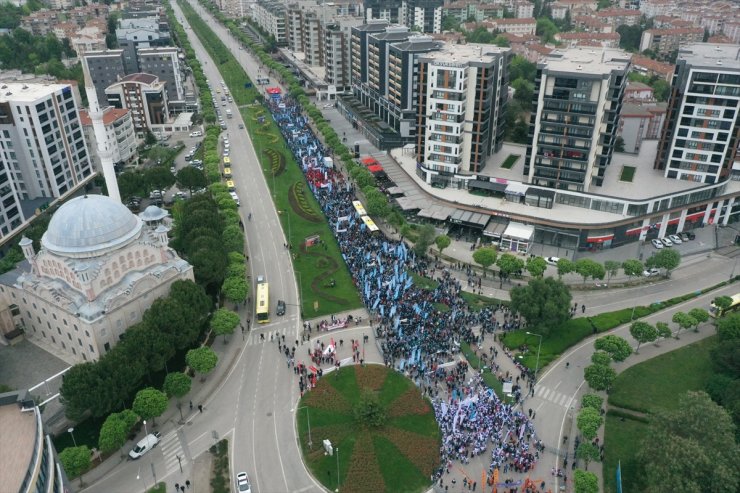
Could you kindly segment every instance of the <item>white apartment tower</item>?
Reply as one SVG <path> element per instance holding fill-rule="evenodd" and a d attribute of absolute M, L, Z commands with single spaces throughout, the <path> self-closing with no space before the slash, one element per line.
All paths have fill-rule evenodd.
<path fill-rule="evenodd" d="M 672 90 L 668 105 L 668 113 L 662 135 L 655 167 L 665 171 L 665 177 L 701 183 L 716 183 L 726 177 L 734 168 L 737 157 L 738 140 L 740 133 L 740 45 L 696 43 L 683 46 L 679 52 L 672 82 Z"/>
<path fill-rule="evenodd" d="M 0 238 L 7 236 L 33 217 L 37 207 L 67 195 L 91 179 L 94 171 L 85 141 L 73 90 L 69 84 L 37 84 L 5 83 L 0 86 L 0 189 Z"/>

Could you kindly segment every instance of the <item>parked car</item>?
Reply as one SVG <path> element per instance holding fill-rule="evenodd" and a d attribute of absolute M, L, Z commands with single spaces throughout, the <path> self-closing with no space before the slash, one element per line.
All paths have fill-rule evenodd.
<path fill-rule="evenodd" d="M 282 300 L 278 300 L 277 305 L 276 311 L 276 315 L 281 316 L 285 315 L 286 309 L 286 305 L 284 301 Z"/>
<path fill-rule="evenodd" d="M 190 133 L 190 137 L 199 137 L 203 135 L 201 131 L 194 131 Z"/>
<path fill-rule="evenodd" d="M 157 446 L 161 436 L 159 432 L 155 432 L 149 434 L 137 443 L 135 447 L 129 452 L 129 457 L 134 460 L 139 458 L 153 448 Z"/>
<path fill-rule="evenodd" d="M 680 244 L 682 243 L 682 239 L 677 235 L 673 234 L 668 236 L 672 243 L 676 244 Z"/>
<path fill-rule="evenodd" d="M 683 233 L 679 233 L 679 235 L 683 241 L 685 241 L 694 240 L 696 236 L 693 232 L 681 232 Z"/>
<path fill-rule="evenodd" d="M 663 243 L 658 239 L 656 238 L 657 239 L 652 239 L 651 242 L 654 247 L 655 248 L 659 250 L 659 249 L 663 249 L 664 247 Z"/>
<path fill-rule="evenodd" d="M 651 277 L 658 276 L 660 273 L 659 269 L 655 268 L 650 268 L 643 271 L 643 276 L 647 277 Z"/>
<path fill-rule="evenodd" d="M 236 192 L 230 192 L 230 195 L 232 199 L 236 202 L 237 206 L 240 206 L 240 200 Z"/>
<path fill-rule="evenodd" d="M 241 472 L 236 475 L 236 491 L 239 493 L 251 493 L 251 488 L 248 476 L 246 472 Z"/>
<path fill-rule="evenodd" d="M 161 199 L 163 195 L 163 192 L 159 190 L 152 190 L 149 195 L 149 199 Z"/>
<path fill-rule="evenodd" d="M 670 239 L 663 237 L 665 238 L 660 238 L 660 240 L 663 244 L 664 246 L 669 247 L 673 246 L 673 244 Z"/>
<path fill-rule="evenodd" d="M 547 264 L 555 266 L 557 266 L 558 263 L 560 259 L 559 257 L 547 257 L 545 260 Z"/>

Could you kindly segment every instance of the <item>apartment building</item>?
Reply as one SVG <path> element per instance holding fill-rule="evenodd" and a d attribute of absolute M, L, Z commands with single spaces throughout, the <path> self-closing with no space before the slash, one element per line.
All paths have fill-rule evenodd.
<path fill-rule="evenodd" d="M 730 175 L 737 156 L 740 131 L 740 45 L 716 45 L 705 43 L 683 45 L 679 53 L 672 83 L 671 96 L 668 103 L 668 112 L 659 147 L 655 167 L 664 171 L 667 178 L 703 183 L 716 183 Z"/>
<path fill-rule="evenodd" d="M 524 170 L 526 182 L 534 185 L 573 191 L 587 191 L 602 185 L 606 169 L 611 162 L 619 116 L 630 63 L 630 54 L 618 49 L 596 49 L 577 47 L 553 52 L 539 63 L 535 85 L 536 109 L 531 116 L 530 127 L 531 141 L 528 145 Z"/>
<path fill-rule="evenodd" d="M 85 141 L 73 89 L 69 84 L 45 84 L 1 83 L 0 88 L 0 199 L 0 238 L 5 239 L 34 217 L 36 209 L 42 205 L 67 196 L 85 184 L 93 177 L 94 171 Z"/>
<path fill-rule="evenodd" d="M 639 154 L 644 140 L 656 140 L 660 137 L 660 133 L 664 123 L 666 114 L 667 104 L 663 103 L 635 101 L 635 102 L 625 102 L 622 108 L 617 135 L 623 139 L 625 153 Z"/>
<path fill-rule="evenodd" d="M 159 46 L 164 47 L 168 47 L 171 43 L 171 39 L 170 32 L 163 27 L 159 16 L 149 16 L 151 17 L 129 18 L 119 20 L 119 26 L 116 30 L 116 35 L 119 48 L 123 50 L 124 54 L 124 65 L 127 74 L 137 73 L 141 71 L 137 50 L 144 48 L 150 48 Z"/>
<path fill-rule="evenodd" d="M 166 83 L 165 88 L 167 93 L 168 103 L 172 111 L 176 110 L 173 106 L 183 106 L 185 101 L 184 72 L 180 64 L 180 52 L 178 47 L 158 47 L 146 48 L 142 47 L 137 50 L 138 65 L 141 72 L 156 75 L 159 80 Z"/>
<path fill-rule="evenodd" d="M 534 13 L 534 3 L 527 1 L 517 1 L 519 2 L 514 2 L 511 9 L 516 18 L 532 18 Z"/>
<path fill-rule="evenodd" d="M 361 18 L 353 17 L 340 17 L 334 19 L 335 21 L 325 25 L 324 32 L 324 53 L 325 79 L 328 84 L 336 86 L 337 92 L 344 92 L 351 89 L 351 55 L 350 48 L 351 30 L 355 27 L 362 25 L 363 21 Z"/>
<path fill-rule="evenodd" d="M 110 149 L 114 164 L 121 166 L 131 163 L 137 156 L 137 145 L 136 132 L 130 110 L 107 107 L 103 111 L 103 122 L 108 138 L 107 142 L 112 145 Z M 83 127 L 88 148 L 94 149 L 98 148 L 91 119 L 87 110 L 80 110 L 80 120 Z M 97 170 L 102 172 L 100 161 L 97 153 L 93 153 L 93 161 Z"/>
<path fill-rule="evenodd" d="M 536 33 L 536 27 L 537 21 L 533 18 L 510 18 L 508 19 L 496 19 L 491 22 L 495 25 L 495 29 L 501 32 L 508 33 L 520 36 L 533 35 Z"/>
<path fill-rule="evenodd" d="M 153 126 L 167 124 L 167 117 L 169 113 L 167 95 L 164 82 L 160 81 L 156 75 L 138 73 L 128 75 L 107 88 L 105 92 L 108 103 L 117 109 L 130 109 L 135 130 L 140 136 L 151 130 Z"/>
<path fill-rule="evenodd" d="M 611 33 L 615 31 L 611 24 L 606 23 L 596 17 L 590 16 L 576 16 L 572 19 L 572 23 L 575 28 L 586 32 L 603 33 Z"/>
<path fill-rule="evenodd" d="M 257 2 L 250 5 L 250 16 L 255 23 L 264 31 L 275 38 L 277 46 L 287 46 L 287 10 L 285 5 L 281 2 L 277 0 L 258 0 Z"/>
<path fill-rule="evenodd" d="M 377 20 L 384 20 L 391 24 L 400 24 L 417 29 L 425 33 L 440 33 L 443 13 L 443 0 L 404 0 L 400 2 L 389 0 L 369 0 L 364 2 L 365 14 L 366 21 Z"/>
<path fill-rule="evenodd" d="M 638 10 L 624 9 L 603 9 L 595 13 L 595 17 L 601 21 L 610 25 L 611 25 L 614 31 L 621 25 L 633 26 L 639 24 L 642 15 Z"/>
<path fill-rule="evenodd" d="M 643 32 L 640 44 L 640 51 L 650 50 L 660 57 L 666 59 L 674 52 L 679 51 L 679 46 L 703 41 L 704 29 L 698 27 L 695 28 L 649 29 Z"/>
<path fill-rule="evenodd" d="M 90 51 L 83 54 L 83 62 L 87 64 L 91 79 L 96 91 L 97 97 L 101 105 L 105 106 L 106 98 L 105 90 L 112 84 L 119 81 L 126 73 L 124 58 L 124 50 L 120 49 L 113 50 Z"/>
<path fill-rule="evenodd" d="M 554 38 L 569 47 L 582 46 L 612 48 L 618 48 L 621 37 L 619 33 L 581 32 L 568 32 L 564 33 L 557 33 Z"/>

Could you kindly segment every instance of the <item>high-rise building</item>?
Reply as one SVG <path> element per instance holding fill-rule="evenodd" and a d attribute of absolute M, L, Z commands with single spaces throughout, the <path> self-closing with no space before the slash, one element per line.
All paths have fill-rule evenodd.
<path fill-rule="evenodd" d="M 675 71 L 673 76 L 671 94 L 668 104 L 668 113 L 661 137 L 655 167 L 665 171 L 665 177 L 704 183 L 717 183 L 730 173 L 737 158 L 738 138 L 740 134 L 740 45 L 696 43 L 683 46 L 679 52 Z"/>
<path fill-rule="evenodd" d="M 491 154 L 500 150 L 503 143 L 504 123 L 504 111 L 508 95 L 508 65 L 512 50 L 491 45 L 468 44 L 464 45 L 446 44 L 440 49 L 421 55 L 418 60 L 417 79 L 415 83 L 418 89 L 417 120 L 417 161 L 426 174 L 435 175 L 441 173 L 479 173 L 485 166 L 486 160 Z"/>
<path fill-rule="evenodd" d="M 81 187 L 93 177 L 94 171 L 85 141 L 73 90 L 69 84 L 44 84 L 3 83 L 0 88 L 0 238 L 5 238 L 35 216 L 36 209 L 44 204 L 66 196 L 71 192 Z"/>
<path fill-rule="evenodd" d="M 368 36 L 374 33 L 384 32 L 389 25 L 388 21 L 382 20 L 374 20 L 352 28 L 350 42 L 351 76 L 351 83 L 354 91 L 360 90 L 360 85 L 367 82 L 368 65 L 367 61 L 369 56 Z"/>
<path fill-rule="evenodd" d="M 440 33 L 443 8 L 443 0 L 403 0 L 399 2 L 391 0 L 366 0 L 364 4 L 366 20 L 384 20 L 392 24 L 401 24 L 410 28 L 414 28 L 426 33 Z"/>
<path fill-rule="evenodd" d="M 161 47 L 143 48 L 137 49 L 138 63 L 140 72 L 155 75 L 159 78 L 159 80 L 166 83 L 165 88 L 170 106 L 175 105 L 184 105 L 185 97 L 184 78 L 179 59 L 179 49 L 176 47 Z"/>
<path fill-rule="evenodd" d="M 0 470 L 0 479 L 3 491 L 26 493 L 67 491 L 63 469 L 57 458 L 51 436 L 46 433 L 43 427 L 40 410 L 33 398 L 27 391 L 15 391 L 0 394 L 0 460 L 4 466 Z"/>
<path fill-rule="evenodd" d="M 330 84 L 334 85 L 339 93 L 349 90 L 351 86 L 351 54 L 350 49 L 351 29 L 362 24 L 362 18 L 345 16 L 336 18 L 330 23 L 326 24 L 324 30 L 324 40 L 325 54 L 324 65 L 326 70 L 325 75 L 325 80 Z"/>
<path fill-rule="evenodd" d="M 533 103 L 536 110 L 532 113 L 529 132 L 531 140 L 527 147 L 524 174 L 529 184 L 574 191 L 589 191 L 591 186 L 602 186 L 605 172 L 611 161 L 616 139 L 616 133 L 630 61 L 630 54 L 618 49 L 577 47 L 553 52 L 538 64 Z"/>
<path fill-rule="evenodd" d="M 142 134 L 151 131 L 154 125 L 161 125 L 167 122 L 168 108 L 168 102 L 164 84 L 155 75 L 139 73 L 129 75 L 105 89 L 108 103 L 119 109 L 126 108 L 130 110 L 136 132 Z"/>
<path fill-rule="evenodd" d="M 106 104 L 105 89 L 112 84 L 116 82 L 126 75 L 124 59 L 124 50 L 120 49 L 113 50 L 91 51 L 83 54 L 84 61 L 87 65 L 92 82 L 95 88 L 98 100 L 104 107 Z"/>
<path fill-rule="evenodd" d="M 137 49 L 161 46 L 165 47 L 170 45 L 171 39 L 170 32 L 164 29 L 166 25 L 162 25 L 160 17 L 156 16 L 151 17 L 133 18 L 127 18 L 119 20 L 119 26 L 116 30 L 116 35 L 119 48 L 123 50 L 124 54 L 124 65 L 127 74 L 137 73 L 141 71 L 137 54 Z"/>
<path fill-rule="evenodd" d="M 259 27 L 270 35 L 274 37 L 277 46 L 287 46 L 287 11 L 286 7 L 282 2 L 275 0 L 258 0 L 257 2 L 250 5 L 250 16 Z"/>

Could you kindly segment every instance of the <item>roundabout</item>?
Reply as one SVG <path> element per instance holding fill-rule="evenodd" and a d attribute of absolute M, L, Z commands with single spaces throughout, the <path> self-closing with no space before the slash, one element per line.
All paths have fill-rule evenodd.
<path fill-rule="evenodd" d="M 341 367 L 339 371 L 325 374 L 299 402 L 296 415 L 299 440 L 305 463 L 316 479 L 330 491 L 355 492 L 420 492 L 429 488 L 431 475 L 439 465 L 440 432 L 431 404 L 411 381 L 400 374 L 381 365 L 356 366 Z M 330 441 L 332 455 L 328 455 L 325 440 Z"/>

